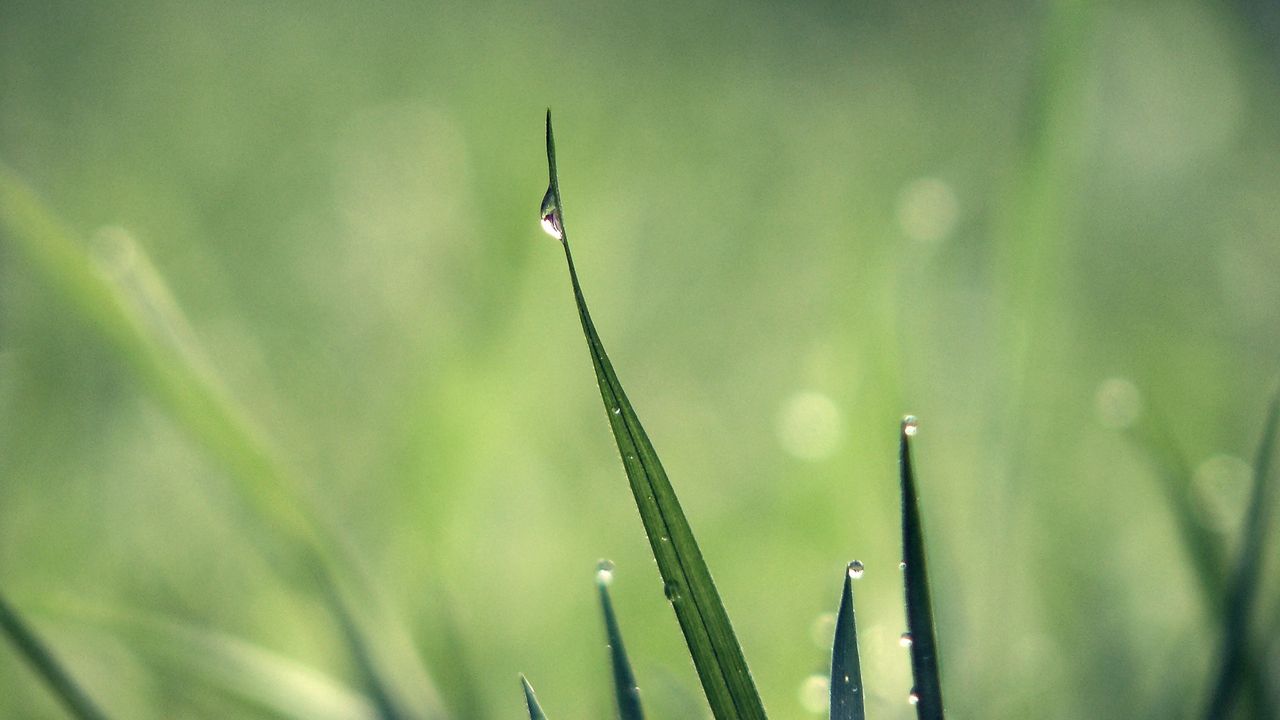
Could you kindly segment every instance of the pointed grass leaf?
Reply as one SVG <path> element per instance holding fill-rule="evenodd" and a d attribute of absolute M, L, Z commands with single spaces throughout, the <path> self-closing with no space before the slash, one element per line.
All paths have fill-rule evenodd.
<path fill-rule="evenodd" d="M 610 596 L 609 587 L 613 579 L 614 567 L 611 562 L 604 560 L 597 567 L 596 579 L 605 626 L 615 690 L 616 701 L 620 720 L 643 720 L 644 716 L 640 700 L 639 690 L 627 655 Z"/>
<path fill-rule="evenodd" d="M 924 539 L 910 446 L 911 440 L 917 433 L 918 424 L 915 416 L 908 416 L 902 421 L 900 433 L 900 459 L 903 547 L 903 568 L 908 635 L 904 636 L 904 644 L 909 644 L 914 685 L 910 699 L 920 720 L 940 720 L 944 717 L 933 615 L 926 565 Z"/>
<path fill-rule="evenodd" d="M 106 716 L 56 658 L 51 650 L 31 629 L 8 602 L 0 594 L 0 627 L 22 657 L 43 680 L 54 695 L 71 715 L 82 720 L 105 720 Z"/>
<path fill-rule="evenodd" d="M 531 685 L 525 676 L 521 674 L 520 679 L 524 693 L 527 707 L 529 712 L 530 720 L 546 720 L 546 716 L 541 708 Z"/>
<path fill-rule="evenodd" d="M 832 653 L 830 692 L 830 720 L 863 720 L 865 716 L 862 684 L 852 588 L 853 579 L 862 575 L 862 565 L 856 561 L 846 569 L 842 594 L 836 621 Z"/>
<path fill-rule="evenodd" d="M 1253 483 L 1242 531 L 1242 538 L 1236 565 L 1228 582 L 1222 640 L 1218 670 L 1205 711 L 1205 717 L 1210 720 L 1219 720 L 1231 716 L 1238 688 L 1250 673 L 1253 657 L 1249 627 L 1253 607 L 1256 603 L 1263 559 L 1263 546 L 1266 534 L 1271 501 L 1270 494 L 1270 478 L 1277 432 L 1280 428 L 1280 387 L 1272 395 L 1253 466 Z"/>
<path fill-rule="evenodd" d="M 562 243 L 579 316 L 610 427 L 621 456 L 628 480 L 670 601 L 672 605 L 712 711 L 717 720 L 761 720 L 767 716 L 721 600 L 686 517 L 656 453 L 616 375 L 590 317 L 571 254 L 557 174 L 555 149 L 549 109 L 546 130 L 549 182 L 541 213 L 542 226 Z"/>

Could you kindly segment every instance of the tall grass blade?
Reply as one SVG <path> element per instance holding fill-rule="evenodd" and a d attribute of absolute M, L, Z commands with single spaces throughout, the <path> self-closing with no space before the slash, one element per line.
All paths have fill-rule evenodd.
<path fill-rule="evenodd" d="M 610 596 L 609 587 L 612 581 L 614 571 L 613 564 L 607 560 L 601 562 L 597 569 L 596 579 L 605 626 L 615 690 L 616 701 L 620 720 L 643 720 L 644 716 L 640 700 L 639 690 L 627 655 Z"/>
<path fill-rule="evenodd" d="M 830 689 L 830 720 L 865 720 L 864 693 L 861 676 L 852 585 L 853 578 L 862 572 L 861 566 L 851 563 L 845 574 L 842 595 L 837 617 L 833 644 Z"/>
<path fill-rule="evenodd" d="M 933 614 L 926 564 L 926 555 L 910 446 L 911 438 L 916 434 L 917 420 L 909 416 L 902 421 L 900 433 L 900 455 L 903 545 L 903 564 L 906 612 L 914 686 L 912 696 L 919 720 L 941 720 L 944 716 Z"/>
<path fill-rule="evenodd" d="M 27 625 L 12 606 L 0 594 L 0 627 L 9 638 L 19 653 L 45 682 L 55 696 L 71 715 L 82 720 L 105 720 L 106 716 L 95 704 L 55 657 L 50 649 Z"/>
<path fill-rule="evenodd" d="M 550 110 L 547 112 L 546 137 L 550 182 L 542 207 L 543 228 L 562 243 L 582 326 L 607 415 L 644 526 L 663 581 L 713 713 L 718 720 L 759 720 L 767 716 L 719 595 L 680 504 L 655 451 L 619 381 L 592 322 L 571 255 L 558 183 Z"/>
<path fill-rule="evenodd" d="M 520 679 L 523 689 L 530 718 L 530 720 L 546 720 L 546 716 L 541 708 L 531 685 L 522 673 Z"/>
<path fill-rule="evenodd" d="M 1229 581 L 1225 606 L 1225 618 L 1218 671 L 1204 715 L 1210 720 L 1220 720 L 1230 715 L 1236 700 L 1236 690 L 1250 670 L 1252 655 L 1249 629 L 1250 617 L 1256 600 L 1262 564 L 1262 553 L 1270 507 L 1269 482 L 1277 431 L 1280 426 L 1280 388 L 1271 399 L 1253 467 L 1253 485 L 1242 531 L 1242 540 L 1236 565 Z"/>

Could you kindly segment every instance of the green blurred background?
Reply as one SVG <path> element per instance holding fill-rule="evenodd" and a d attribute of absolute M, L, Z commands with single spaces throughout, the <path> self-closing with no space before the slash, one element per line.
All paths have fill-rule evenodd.
<path fill-rule="evenodd" d="M 896 430 L 904 412 L 922 418 L 917 450 L 948 704 L 955 717 L 1173 717 L 1199 708 L 1219 643 L 1167 499 L 1168 481 L 1124 432 L 1158 423 L 1189 463 L 1172 488 L 1211 535 L 1233 548 L 1265 405 L 1280 358 L 1280 69 L 1275 5 L 1209 3 L 498 3 L 4 2 L 0 6 L 0 159 L 65 222 L 87 264 L 163 360 L 149 366 L 10 228 L 0 238 L 0 586 L 110 713 L 135 718 L 274 717 L 228 689 L 225 677 L 138 627 L 158 623 L 227 647 L 233 638 L 357 688 L 360 676 L 324 603 L 300 578 L 272 511 L 252 499 L 260 479 L 228 462 L 198 412 L 181 412 L 156 378 L 167 362 L 213 386 L 347 545 L 389 610 L 376 622 L 389 667 L 412 668 L 396 641 L 419 651 L 453 718 L 516 718 L 524 712 L 516 672 L 527 672 L 552 718 L 608 717 L 608 670 L 592 575 L 598 557 L 616 561 L 615 602 L 652 717 L 697 717 L 703 702 L 607 430 L 558 245 L 539 231 L 536 211 L 546 185 L 542 114 L 553 107 L 568 229 L 599 330 L 684 503 L 773 717 L 813 718 L 843 569 L 855 557 L 868 567 L 856 590 L 869 711 L 876 717 L 910 717 L 898 560 Z M 9 645 L 0 646 L 0 716 L 56 719 L 61 711 Z M 1271 581 L 1258 614 L 1274 668 L 1280 593 Z M 432 694 L 405 669 L 406 694 Z"/>

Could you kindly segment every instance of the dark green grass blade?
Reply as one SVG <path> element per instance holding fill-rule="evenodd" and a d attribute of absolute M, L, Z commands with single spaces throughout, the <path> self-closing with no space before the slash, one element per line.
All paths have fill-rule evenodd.
<path fill-rule="evenodd" d="M 522 673 L 520 679 L 524 691 L 527 707 L 529 712 L 530 720 L 546 720 L 546 716 L 542 710 L 531 685 Z"/>
<path fill-rule="evenodd" d="M 830 689 L 830 720 L 861 720 L 865 718 L 862 681 L 861 676 L 852 588 L 854 572 L 852 566 L 845 573 L 842 596 L 837 616 L 833 646 Z"/>
<path fill-rule="evenodd" d="M 1206 708 L 1205 717 L 1214 720 L 1228 717 L 1235 703 L 1237 689 L 1250 670 L 1251 657 L 1249 623 L 1260 580 L 1263 547 L 1270 504 L 1268 479 L 1270 475 L 1277 431 L 1280 424 L 1280 389 L 1271 400 L 1253 467 L 1253 486 L 1243 528 L 1243 535 L 1237 563 L 1227 588 L 1222 644 L 1218 673 Z"/>
<path fill-rule="evenodd" d="M 924 539 L 910 449 L 910 438 L 915 434 L 916 420 L 909 417 L 903 421 L 900 433 L 900 464 L 901 476 L 904 579 L 907 623 L 911 641 L 910 649 L 917 717 L 921 720 L 939 720 L 944 717 L 932 607 L 926 567 Z"/>
<path fill-rule="evenodd" d="M 51 651 L 34 633 L 0 594 L 0 626 L 22 656 L 41 677 L 71 715 L 82 720 L 105 720 L 105 716 L 57 660 Z"/>
<path fill-rule="evenodd" d="M 597 570 L 597 584 L 605 625 L 618 710 L 620 720 L 643 720 L 644 716 L 640 700 L 639 690 L 625 648 L 611 600 L 609 590 L 613 572 L 612 564 L 604 561 Z"/>
<path fill-rule="evenodd" d="M 569 247 L 557 176 L 553 134 L 548 110 L 546 134 L 549 170 L 548 198 L 556 215 L 577 307 L 606 412 L 645 530 L 674 610 L 712 711 L 718 720 L 757 720 L 767 717 L 726 612 L 692 532 L 666 474 L 651 443 L 618 380 L 589 315 Z"/>

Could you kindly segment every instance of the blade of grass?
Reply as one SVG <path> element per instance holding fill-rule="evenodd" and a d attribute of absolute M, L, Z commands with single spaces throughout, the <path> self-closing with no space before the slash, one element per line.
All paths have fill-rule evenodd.
<path fill-rule="evenodd" d="M 5 166 L 0 163 L 0 232 L 70 309 L 89 320 L 106 341 L 199 444 L 226 467 L 238 493 L 258 520 L 249 530 L 270 533 L 270 542 L 258 543 L 282 573 L 310 585 L 317 593 L 337 593 L 342 585 L 372 596 L 375 591 L 364 582 L 360 561 L 311 505 L 299 477 L 275 455 L 275 450 L 218 381 L 193 345 L 194 338 L 162 279 L 137 246 L 116 247 L 114 255 L 135 258 L 132 264 L 115 263 L 111 256 L 95 260 L 33 192 Z M 417 659 L 402 651 L 397 655 L 427 717 L 444 716 L 430 677 Z M 349 648 L 358 662 L 361 653 L 369 654 L 374 647 L 365 639 Z M 131 242 L 116 232 L 107 240 L 116 244 Z M 400 625 L 399 619 L 382 613 L 385 621 Z M 360 606 L 367 613 L 376 603 L 371 601 Z"/>
<path fill-rule="evenodd" d="M 615 694 L 620 720 L 643 720 L 644 716 L 640 700 L 639 690 L 627 655 L 610 596 L 609 587 L 613 579 L 614 568 L 612 563 L 606 560 L 601 562 L 597 569 L 596 579 L 605 626 L 615 690 Z"/>
<path fill-rule="evenodd" d="M 655 559 L 711 708 L 717 720 L 760 720 L 767 716 L 721 600 L 681 506 L 654 449 L 620 383 L 591 320 L 570 251 L 558 181 L 551 115 L 548 109 L 546 127 L 549 185 L 542 212 L 543 228 L 562 242 L 579 315 L 608 419 Z"/>
<path fill-rule="evenodd" d="M 531 685 L 522 673 L 520 679 L 524 693 L 529 714 L 531 720 L 546 720 L 546 716 L 541 708 Z"/>
<path fill-rule="evenodd" d="M 0 594 L 0 626 L 21 655 L 44 681 L 55 696 L 71 715 L 82 720 L 105 720 L 106 716 L 96 705 L 56 658 L 51 650 L 29 627 L 4 597 Z"/>
<path fill-rule="evenodd" d="M 909 441 L 916 434 L 917 420 L 909 415 L 902 422 L 900 432 L 900 455 L 903 545 L 903 565 L 906 611 L 914 685 L 912 696 L 919 720 L 941 720 L 944 716 L 931 597 L 927 574 L 925 547 Z"/>
<path fill-rule="evenodd" d="M 1252 658 L 1249 628 L 1250 618 L 1256 600 L 1262 562 L 1262 553 L 1270 507 L 1268 478 L 1270 474 L 1277 431 L 1280 426 L 1280 388 L 1271 399 L 1253 467 L 1253 486 L 1242 532 L 1242 540 L 1237 562 L 1228 585 L 1219 669 L 1205 712 L 1205 718 L 1219 720 L 1229 716 L 1235 703 L 1237 688 L 1248 671 Z"/>
<path fill-rule="evenodd" d="M 830 689 L 830 720 L 863 720 L 865 716 L 862 684 L 852 588 L 852 580 L 862 573 L 861 563 L 851 563 L 846 570 L 841 600 L 838 611 L 833 644 Z"/>

